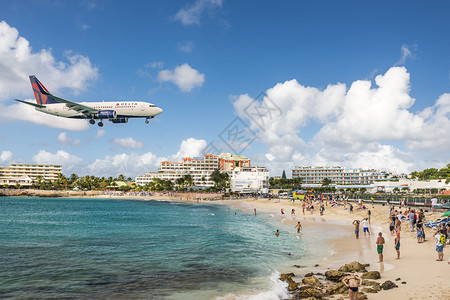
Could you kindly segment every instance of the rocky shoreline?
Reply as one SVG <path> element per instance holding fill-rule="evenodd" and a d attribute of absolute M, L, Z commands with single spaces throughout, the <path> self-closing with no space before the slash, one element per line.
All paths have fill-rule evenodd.
<path fill-rule="evenodd" d="M 101 195 L 104 193 L 101 191 L 72 191 L 46 190 L 24 189 L 0 189 L 0 197 L 50 197 L 54 198 L 63 197 L 87 197 Z"/>
<path fill-rule="evenodd" d="M 341 280 L 351 273 L 355 273 L 363 279 L 362 285 L 359 292 L 358 299 L 368 299 L 367 293 L 377 293 L 382 290 L 387 290 L 398 287 L 395 283 L 389 280 L 382 282 L 380 281 L 381 277 L 380 272 L 376 271 L 368 271 L 369 264 L 362 264 L 356 261 L 340 267 L 338 270 L 329 270 L 324 273 L 307 273 L 301 281 L 297 282 L 293 279 L 298 277 L 293 273 L 280 274 L 280 280 L 288 283 L 288 290 L 290 293 L 290 299 L 306 299 L 310 300 L 319 299 L 335 299 L 335 295 L 340 295 L 344 296 L 348 295 L 348 289 Z M 336 299 L 345 299 L 343 296 Z M 406 282 L 401 283 L 406 285 Z M 397 280 L 401 280 L 399 277 Z"/>

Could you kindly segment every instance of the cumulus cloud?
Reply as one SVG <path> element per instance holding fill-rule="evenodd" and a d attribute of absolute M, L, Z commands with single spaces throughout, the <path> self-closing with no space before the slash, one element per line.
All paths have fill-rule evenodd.
<path fill-rule="evenodd" d="M 176 154 L 165 157 L 161 157 L 149 152 L 143 154 L 131 153 L 123 153 L 115 155 L 108 155 L 101 159 L 97 159 L 91 164 L 87 168 L 92 174 L 96 174 L 98 176 L 116 176 L 120 174 L 124 174 L 127 176 L 135 176 L 144 174 L 151 171 L 156 171 L 159 167 L 161 161 L 169 160 L 172 161 L 179 161 L 185 157 L 193 157 L 200 156 L 202 151 L 206 146 L 206 141 L 192 138 L 181 141 L 180 147 Z"/>
<path fill-rule="evenodd" d="M 80 142 L 80 140 L 79 139 L 73 140 L 72 138 L 68 137 L 66 132 L 62 132 L 58 135 L 57 139 L 59 143 L 69 145 L 75 146 L 79 144 Z"/>
<path fill-rule="evenodd" d="M 142 149 L 144 146 L 144 144 L 135 140 L 131 137 L 127 137 L 129 138 L 116 138 L 112 140 L 113 143 L 119 146 L 124 148 L 135 149 Z"/>
<path fill-rule="evenodd" d="M 93 163 L 88 166 L 88 170 L 89 170 L 91 174 L 95 174 L 98 176 L 117 176 L 120 174 L 124 174 L 127 176 L 135 176 L 140 175 L 155 169 L 159 166 L 160 160 L 157 156 L 150 152 L 141 155 L 134 153 L 125 153 L 114 155 L 113 156 L 109 155 L 102 159 L 96 159 Z"/>
<path fill-rule="evenodd" d="M 204 82 L 205 75 L 196 70 L 191 67 L 186 63 L 176 67 L 173 71 L 169 70 L 164 70 L 160 71 L 158 75 L 158 79 L 162 82 L 171 82 L 178 86 L 182 91 L 187 92 L 191 91 L 193 88 L 202 86 Z"/>
<path fill-rule="evenodd" d="M 415 47 L 412 48 L 407 45 L 403 44 L 401 47 L 401 57 L 399 60 L 396 64 L 397 65 L 403 65 L 406 61 L 406 60 L 410 58 L 413 59 L 415 58 L 414 50 L 415 52 Z"/>
<path fill-rule="evenodd" d="M 44 150 L 40 150 L 34 157 L 33 155 L 33 161 L 38 164 L 53 164 L 62 165 L 63 172 L 79 172 L 82 170 L 83 160 L 79 157 L 62 150 L 58 150 L 55 154 Z"/>
<path fill-rule="evenodd" d="M 0 164 L 6 164 L 10 163 L 13 159 L 13 157 L 14 157 L 12 152 L 7 150 L 5 150 L 1 152 L 0 157 Z"/>
<path fill-rule="evenodd" d="M 49 117 L 42 113 L 38 113 L 31 107 L 21 104 L 6 106 L 2 103 L 12 99 L 33 96 L 28 76 L 32 74 L 36 75 L 51 92 L 56 93 L 64 88 L 70 88 L 74 93 L 79 93 L 86 90 L 90 82 L 96 80 L 98 76 L 98 71 L 96 67 L 92 65 L 90 61 L 87 57 L 68 51 L 64 52 L 65 61 L 57 61 L 54 57 L 49 49 L 42 49 L 38 52 L 34 52 L 31 47 L 28 40 L 20 36 L 18 30 L 1 20 L 0 25 L 0 59 L 1 63 L 0 74 L 0 119 L 8 121 L 14 119 L 27 120 L 36 123 L 64 129 L 84 130 L 88 128 L 86 122 L 58 119 L 52 117 L 53 122 L 49 121 Z M 28 98 L 28 101 L 34 102 L 34 99 Z"/>
<path fill-rule="evenodd" d="M 202 14 L 206 11 L 211 13 L 216 9 L 222 7 L 223 1 L 221 0 L 197 0 L 192 4 L 179 10 L 174 17 L 174 19 L 181 22 L 184 26 L 193 25 L 199 25 Z"/>
<path fill-rule="evenodd" d="M 202 156 L 202 151 L 206 148 L 207 144 L 206 140 L 191 138 L 182 141 L 180 147 L 179 151 L 175 155 L 171 156 L 172 161 L 173 160 L 180 160 L 186 157 L 197 157 Z"/>
<path fill-rule="evenodd" d="M 267 147 L 268 153 L 258 156 L 259 161 L 272 165 L 284 163 L 303 165 L 339 165 L 346 167 L 394 168 L 401 172 L 408 172 L 416 163 L 420 151 L 436 152 L 443 165 L 448 157 L 445 153 L 450 147 L 450 94 L 441 95 L 434 105 L 416 113 L 412 111 L 415 99 L 410 96 L 410 76 L 405 67 L 392 67 L 384 74 L 376 76 L 374 87 L 370 81 L 360 80 L 353 82 L 348 89 L 344 84 L 329 85 L 323 90 L 302 85 L 295 80 L 280 83 L 269 89 L 261 99 L 256 100 L 246 95 L 237 96 L 234 100 L 235 111 L 240 117 L 249 121 L 252 129 L 259 132 L 260 140 Z M 315 132 L 310 132 L 311 128 L 315 128 Z"/>
<path fill-rule="evenodd" d="M 185 53 L 191 53 L 195 47 L 195 46 L 194 42 L 190 41 L 186 41 L 182 42 L 179 42 L 178 45 L 178 50 Z"/>

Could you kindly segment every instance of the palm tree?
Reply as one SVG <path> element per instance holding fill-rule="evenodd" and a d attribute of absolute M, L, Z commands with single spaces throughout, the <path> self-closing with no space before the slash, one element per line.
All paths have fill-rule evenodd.
<path fill-rule="evenodd" d="M 193 181 L 193 177 L 189 174 L 187 174 L 183 176 L 184 181 L 187 186 L 192 186 L 194 185 Z"/>

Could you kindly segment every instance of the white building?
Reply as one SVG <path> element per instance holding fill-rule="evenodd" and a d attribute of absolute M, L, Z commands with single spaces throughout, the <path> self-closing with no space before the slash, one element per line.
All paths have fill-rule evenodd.
<path fill-rule="evenodd" d="M 193 184 L 197 186 L 211 187 L 214 186 L 214 182 L 209 180 L 211 173 L 215 170 L 231 173 L 235 169 L 243 167 L 250 167 L 250 159 L 244 156 L 233 155 L 230 153 L 221 153 L 219 156 L 208 154 L 201 158 L 185 158 L 180 162 L 173 162 L 165 161 L 161 162 L 160 168 L 158 172 L 152 172 L 136 177 L 136 184 L 144 185 L 156 178 L 170 180 L 175 183 L 176 180 L 186 175 L 190 175 L 193 179 Z"/>
<path fill-rule="evenodd" d="M 321 184 L 324 179 L 327 178 L 331 180 L 333 184 L 356 185 L 366 185 L 384 179 L 386 173 L 376 170 L 347 169 L 340 167 L 309 167 L 303 166 L 301 167 L 295 167 L 292 171 L 292 178 L 297 178 L 299 177 L 303 179 L 303 184 Z"/>
<path fill-rule="evenodd" d="M 231 191 L 235 192 L 244 193 L 260 193 L 264 194 L 268 193 L 269 187 L 269 173 L 266 168 L 260 167 L 254 166 L 256 167 L 245 167 L 233 170 L 231 174 L 230 185 Z"/>
<path fill-rule="evenodd" d="M 32 180 L 29 176 L 25 175 L 22 176 L 18 177 L 6 177 L 0 178 L 0 187 L 4 187 L 6 185 L 11 186 L 15 186 L 19 183 L 21 187 L 30 187 L 32 184 Z"/>
<path fill-rule="evenodd" d="M 5 180 L 16 179 L 20 177 L 27 176 L 33 180 L 36 180 L 39 175 L 43 180 L 48 180 L 52 181 L 57 179 L 59 174 L 62 174 L 62 169 L 61 165 L 35 164 L 31 164 L 13 163 L 8 167 L 0 167 L 0 180 Z"/>

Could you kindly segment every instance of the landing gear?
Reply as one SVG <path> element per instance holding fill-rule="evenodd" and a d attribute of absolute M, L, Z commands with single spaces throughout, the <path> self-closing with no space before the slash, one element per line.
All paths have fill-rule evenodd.
<path fill-rule="evenodd" d="M 101 120 L 98 124 L 99 127 L 103 127 L 103 122 Z"/>
<path fill-rule="evenodd" d="M 95 124 L 95 120 L 94 119 L 90 119 L 89 122 L 90 124 L 94 125 Z"/>
<path fill-rule="evenodd" d="M 149 120 L 147 118 L 145 122 L 147 125 L 149 122 Z"/>
<path fill-rule="evenodd" d="M 148 124 L 149 123 L 149 119 L 151 119 L 155 117 L 153 116 L 149 116 L 151 117 L 147 117 L 145 123 Z"/>

